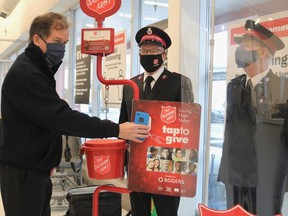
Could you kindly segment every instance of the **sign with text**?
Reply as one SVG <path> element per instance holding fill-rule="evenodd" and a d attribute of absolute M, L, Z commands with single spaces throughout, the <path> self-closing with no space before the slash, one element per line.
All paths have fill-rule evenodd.
<path fill-rule="evenodd" d="M 110 28 L 103 28 L 99 29 L 95 28 L 92 28 L 88 29 L 82 29 L 82 33 L 81 50 L 82 53 L 91 54 L 104 53 L 108 54 L 114 52 L 114 29 Z"/>
<path fill-rule="evenodd" d="M 130 152 L 128 178 L 128 189 L 134 191 L 175 196 L 194 197 L 196 193 L 197 170 L 198 162 L 199 137 L 200 127 L 201 108 L 199 104 L 191 103 L 160 101 L 138 100 L 133 100 L 133 118 L 137 123 L 148 122 L 151 126 L 151 136 L 141 144 L 132 142 L 130 146 Z M 135 116 L 136 111 L 138 115 Z"/>
<path fill-rule="evenodd" d="M 108 55 L 103 58 L 103 74 L 105 79 L 108 80 L 121 80 L 126 79 L 126 54 L 127 50 L 126 33 L 125 31 L 120 31 L 115 34 L 114 41 L 114 52 L 109 55 Z M 121 104 L 123 91 L 123 85 L 110 85 L 108 90 L 106 89 L 105 90 L 105 85 L 102 85 L 103 99 L 107 95 L 108 96 L 107 101 L 103 100 L 103 102 L 107 102 L 109 108 L 119 108 L 120 104 Z M 106 94 L 106 90 L 109 93 L 107 94 Z"/>
<path fill-rule="evenodd" d="M 91 56 L 86 54 L 81 53 L 80 46 L 79 44 L 76 48 L 76 82 L 75 87 L 76 85 L 75 99 L 75 103 L 80 104 L 89 104 L 90 88 L 90 70 L 91 60 Z"/>
<path fill-rule="evenodd" d="M 106 19 L 104 18 L 110 16 L 117 12 L 121 5 L 121 0 L 80 0 L 80 6 L 83 12 L 87 15 L 91 17 L 94 17 L 97 21 L 102 20 Z"/>

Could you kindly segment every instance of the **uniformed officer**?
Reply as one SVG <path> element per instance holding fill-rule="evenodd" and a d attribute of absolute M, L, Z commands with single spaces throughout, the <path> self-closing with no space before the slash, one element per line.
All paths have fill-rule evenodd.
<path fill-rule="evenodd" d="M 287 136 L 287 126 L 282 122 L 287 122 L 287 118 L 285 113 L 276 113 L 277 107 L 285 106 L 288 96 L 288 84 L 287 79 L 275 75 L 271 69 L 269 69 L 272 59 L 276 51 L 284 48 L 284 44 L 280 38 L 262 25 L 251 20 L 247 20 L 245 26 L 245 32 L 240 36 L 234 38 L 235 42 L 239 44 L 235 53 L 235 60 L 238 68 L 243 68 L 246 74 L 240 76 L 230 81 L 227 88 L 227 108 L 225 132 L 223 151 L 219 173 L 219 180 L 225 183 L 227 194 L 227 200 L 229 209 L 233 205 L 240 204 L 248 211 L 256 215 L 267 216 L 281 214 L 281 211 L 286 183 L 286 177 L 288 165 Z"/>
<path fill-rule="evenodd" d="M 140 50 L 139 49 L 140 62 L 145 71 L 131 79 L 138 85 L 140 92 L 140 99 L 150 100 L 186 102 L 193 102 L 193 98 L 192 85 L 190 79 L 178 73 L 168 71 L 164 66 L 164 62 L 166 58 L 166 51 L 171 45 L 171 40 L 168 34 L 163 30 L 153 26 L 147 26 L 138 31 L 135 38 Z M 130 192 L 130 198 L 132 209 L 132 214 L 135 216 L 150 216 L 151 204 L 151 198 L 153 198 L 158 216 L 173 216 L 177 215 L 180 197 L 146 193 L 144 192 Z M 131 86 L 125 86 L 123 90 L 123 99 L 122 101 L 119 122 L 131 121 L 131 117 L 133 93 Z"/>

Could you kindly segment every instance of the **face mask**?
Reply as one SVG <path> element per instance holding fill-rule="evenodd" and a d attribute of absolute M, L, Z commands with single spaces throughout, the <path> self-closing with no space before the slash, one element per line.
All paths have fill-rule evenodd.
<path fill-rule="evenodd" d="M 150 73 L 154 72 L 158 69 L 160 68 L 163 63 L 162 55 L 163 53 L 162 54 L 154 55 L 140 55 L 140 63 L 145 70 L 145 71 Z"/>
<path fill-rule="evenodd" d="M 45 54 L 46 56 L 47 61 L 50 66 L 56 65 L 61 62 L 64 57 L 65 51 L 65 44 L 61 43 L 48 43 L 41 37 L 42 40 L 46 43 L 47 49 Z"/>
<path fill-rule="evenodd" d="M 257 50 L 248 50 L 250 51 L 245 50 L 242 46 L 240 46 L 236 49 L 235 56 L 235 60 L 238 67 L 239 68 L 245 68 L 256 61 L 259 58 Z"/>

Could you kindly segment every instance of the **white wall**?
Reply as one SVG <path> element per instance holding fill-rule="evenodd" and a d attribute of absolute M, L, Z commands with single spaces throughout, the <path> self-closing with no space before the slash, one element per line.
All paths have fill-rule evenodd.
<path fill-rule="evenodd" d="M 19 43 L 8 42 L 3 40 L 9 39 L 10 40 L 28 40 L 28 34 L 30 25 L 33 19 L 37 16 L 42 14 L 46 12 L 52 11 L 62 13 L 67 12 L 69 8 L 73 7 L 79 3 L 79 0 L 37 0 L 39 1 L 31 0 L 21 0 L 17 5 L 12 13 L 5 19 L 0 18 L 0 59 L 4 58 L 5 56 L 19 45 Z"/>

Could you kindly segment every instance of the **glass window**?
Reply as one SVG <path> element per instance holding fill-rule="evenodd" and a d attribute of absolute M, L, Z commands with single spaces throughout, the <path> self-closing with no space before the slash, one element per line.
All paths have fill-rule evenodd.
<path fill-rule="evenodd" d="M 142 3 L 142 11 L 141 26 L 145 26 L 154 24 L 168 18 L 168 0 L 161 0 L 157 1 L 151 0 L 153 1 L 147 0 L 143 1 L 141 1 Z"/>
<path fill-rule="evenodd" d="M 222 154 L 222 150 L 224 130 L 224 125 L 226 105 L 226 79 L 227 57 L 227 31 L 223 31 L 215 34 L 214 37 L 215 41 L 214 52 L 214 59 L 212 85 L 212 99 L 211 122 L 210 147 L 210 162 L 209 173 L 208 206 L 217 209 L 226 209 L 226 204 L 225 187 L 222 183 L 217 181 L 220 162 Z"/>
<path fill-rule="evenodd" d="M 284 216 L 288 211 L 288 200 L 284 193 L 286 188 L 287 162 L 288 151 L 285 146 L 287 137 L 286 130 L 287 115 L 283 115 L 287 107 L 288 92 L 287 73 L 287 59 L 287 49 L 284 48 L 283 43 L 287 46 L 288 36 L 286 27 L 288 6 L 285 0 L 278 0 L 275 8 L 275 1 L 269 0 L 261 0 L 238 4 L 232 1 L 222 2 L 215 2 L 215 32 L 214 36 L 215 40 L 213 66 L 211 123 L 210 148 L 209 184 L 208 197 L 208 206 L 215 209 L 227 209 L 239 203 L 249 212 L 259 215 L 270 215 L 281 214 L 281 209 Z M 251 54 L 251 50 L 243 49 L 249 43 L 254 51 L 255 58 L 248 57 L 243 59 L 244 53 Z M 251 78 L 253 84 L 252 88 L 246 81 Z M 266 54 L 261 56 L 260 51 Z M 273 196 L 276 192 L 279 196 Z M 283 206 L 278 204 L 283 202 Z"/>
<path fill-rule="evenodd" d="M 120 9 L 113 16 L 107 17 L 103 23 L 103 27 L 106 28 L 114 28 L 115 34 L 116 34 L 120 31 L 125 31 L 126 37 L 126 44 L 127 42 L 126 51 L 126 79 L 130 79 L 130 69 L 131 47 L 131 38 L 134 39 L 134 38 L 131 34 L 132 12 L 132 5 L 131 0 L 126 0 L 128 1 L 123 1 L 122 0 Z M 118 122 L 119 114 L 119 110 L 120 104 L 115 106 L 116 105 L 110 106 L 109 104 L 105 105 L 105 97 L 107 96 L 109 101 L 109 99 L 108 95 L 112 94 L 111 93 L 111 89 L 108 85 L 108 90 L 104 90 L 103 84 L 101 84 L 102 88 L 101 87 L 100 99 L 101 97 L 100 104 L 100 118 L 107 118 L 115 122 Z M 121 94 L 122 94 L 122 90 L 121 92 L 117 92 Z"/>
<path fill-rule="evenodd" d="M 96 26 L 95 19 L 91 17 L 86 15 L 81 9 L 82 8 L 77 8 L 79 9 L 75 10 L 74 17 L 74 23 L 73 28 L 74 26 L 73 48 L 73 54 L 72 54 L 75 58 L 72 58 L 74 60 L 73 63 L 74 67 L 73 68 L 73 79 L 71 79 L 72 84 L 73 85 L 68 88 L 70 88 L 73 86 L 72 92 L 71 92 L 73 96 L 73 103 L 75 103 L 75 91 L 76 69 L 75 64 L 76 66 L 76 61 L 75 61 L 76 57 L 76 53 L 77 46 L 81 45 L 81 33 L 83 28 L 96 28 Z M 91 105 L 92 97 L 92 91 L 98 87 L 94 87 L 92 76 L 93 78 L 93 73 L 95 73 L 95 70 L 93 62 L 94 62 L 95 58 L 92 57 L 91 60 L 91 69 L 90 67 L 91 72 L 90 77 L 91 77 L 90 82 L 91 80 L 90 97 L 89 99 L 90 103 L 88 104 L 74 104 L 74 109 L 76 109 L 80 111 L 88 114 L 92 114 L 92 109 Z M 70 82 L 66 83 L 67 84 Z"/>
<path fill-rule="evenodd" d="M 122 0 L 120 9 L 112 16 L 106 18 L 103 23 L 103 28 L 114 28 L 115 33 L 122 30 L 126 31 L 127 52 L 126 61 L 126 78 L 129 79 L 131 78 L 130 74 L 131 74 L 130 68 L 131 64 L 131 40 L 134 40 L 134 35 L 131 35 L 131 23 L 133 22 L 132 11 L 132 4 L 131 0 L 123 1 Z M 93 56 L 91 66 L 91 77 L 95 77 L 96 81 L 91 80 L 92 91 L 96 94 L 92 97 L 100 98 L 100 100 L 91 97 L 93 94 L 90 94 L 90 105 L 80 104 L 74 104 L 75 108 L 87 113 L 92 114 L 93 106 L 96 105 L 97 107 L 96 111 L 93 115 L 101 116 L 99 118 L 107 118 L 113 121 L 118 122 L 119 110 L 119 106 L 118 108 L 106 106 L 104 97 L 108 93 L 103 92 L 103 88 L 101 83 L 98 80 L 96 76 L 95 63 L 95 58 Z M 168 15 L 168 0 L 162 0 L 157 2 L 151 1 L 141 1 L 141 11 L 142 9 L 141 25 L 143 26 L 155 23 L 167 19 Z M 75 46 L 81 44 L 81 28 L 92 28 L 97 26 L 97 25 L 93 18 L 90 17 L 83 13 L 80 8 L 75 11 L 75 21 L 74 40 Z M 97 102 L 92 104 L 93 99 L 97 101 Z M 138 71 L 138 69 L 133 69 L 133 71 Z M 74 53 L 76 52 L 76 48 L 74 48 Z M 139 17 L 135 17 L 135 19 Z M 167 20 L 166 25 L 167 27 Z M 75 75 L 75 69 L 74 72 Z"/>

